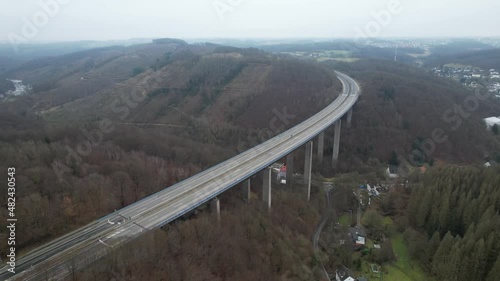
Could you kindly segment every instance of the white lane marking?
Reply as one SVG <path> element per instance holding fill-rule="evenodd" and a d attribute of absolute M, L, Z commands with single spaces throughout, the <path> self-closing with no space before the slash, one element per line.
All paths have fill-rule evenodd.
<path fill-rule="evenodd" d="M 99 238 L 99 242 L 108 247 L 113 247 L 109 245 L 104 242 L 100 239 Z"/>

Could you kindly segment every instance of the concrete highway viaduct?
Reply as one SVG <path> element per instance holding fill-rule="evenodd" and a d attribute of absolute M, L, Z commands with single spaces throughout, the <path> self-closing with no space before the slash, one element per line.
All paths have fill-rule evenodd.
<path fill-rule="evenodd" d="M 160 227 L 171 222 L 204 204 L 209 203 L 220 219 L 220 203 L 217 196 L 229 189 L 243 183 L 244 199 L 250 200 L 250 177 L 262 172 L 264 179 L 262 197 L 268 208 L 271 208 L 272 193 L 271 188 L 271 165 L 277 161 L 286 157 L 288 165 L 287 172 L 287 182 L 292 182 L 293 170 L 293 152 L 305 145 L 305 162 L 304 181 L 307 187 L 307 200 L 310 198 L 313 151 L 313 140 L 317 139 L 318 162 L 323 162 L 325 138 L 325 130 L 334 125 L 335 130 L 333 148 L 332 162 L 335 166 L 338 160 L 342 119 L 346 117 L 347 127 L 351 125 L 352 109 L 359 97 L 360 87 L 351 77 L 336 71 L 338 79 L 342 82 L 343 91 L 332 103 L 316 114 L 301 123 L 269 140 L 174 185 L 149 196 L 135 203 L 114 212 L 37 248 L 16 260 L 16 275 L 7 272 L 7 267 L 0 268 L 0 280 L 59 280 L 99 259 L 108 253 L 111 249 L 122 245 L 150 230 Z"/>

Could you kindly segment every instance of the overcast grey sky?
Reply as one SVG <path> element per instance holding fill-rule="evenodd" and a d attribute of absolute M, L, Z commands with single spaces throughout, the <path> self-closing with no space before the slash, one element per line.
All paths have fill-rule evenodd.
<path fill-rule="evenodd" d="M 372 35 L 379 37 L 450 37 L 473 36 L 500 36 L 500 0 L 479 0 L 473 1 L 451 0 L 271 0 L 63 0 L 0 0 L 0 40 L 5 41 L 14 34 L 31 42 L 42 41 L 97 40 L 162 37 L 191 38 L 261 38 L 265 37 L 282 38 L 314 38 L 355 37 L 358 30 L 365 30 L 370 27 Z M 386 25 L 387 17 L 377 21 L 372 15 L 384 10 L 391 14 L 391 18 Z M 400 2 L 401 7 L 396 14 L 387 9 L 392 1 Z M 39 3 L 51 3 L 48 17 Z M 29 23 L 37 23 L 35 31 L 29 29 Z M 59 5 L 56 1 L 68 3 Z"/>

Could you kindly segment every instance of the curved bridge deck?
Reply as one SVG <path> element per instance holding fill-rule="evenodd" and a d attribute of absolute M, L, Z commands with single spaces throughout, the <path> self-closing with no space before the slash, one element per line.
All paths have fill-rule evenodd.
<path fill-rule="evenodd" d="M 70 268 L 79 269 L 105 255 L 110 247 L 115 247 L 141 235 L 145 231 L 162 226 L 174 220 L 201 205 L 260 171 L 287 155 L 318 135 L 345 115 L 357 101 L 360 90 L 359 86 L 353 79 L 342 73 L 337 72 L 337 76 L 343 84 L 343 91 L 335 101 L 313 116 L 292 128 L 265 142 L 217 165 L 187 179 L 106 216 L 32 251 L 20 259 L 16 267 L 17 274 L 13 277 L 4 267 L 0 273 L 1 281 L 12 276 L 11 280 L 32 280 L 45 279 L 46 274 L 58 279 L 65 276 L 69 273 Z"/>

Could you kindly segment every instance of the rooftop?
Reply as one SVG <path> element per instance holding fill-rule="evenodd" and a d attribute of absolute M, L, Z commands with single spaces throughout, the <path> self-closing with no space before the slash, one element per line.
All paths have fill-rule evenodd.
<path fill-rule="evenodd" d="M 496 124 L 499 125 L 500 125 L 500 118 L 496 117 L 488 117 L 490 118 L 485 118 L 484 120 L 487 126 L 490 127 Z"/>
<path fill-rule="evenodd" d="M 351 277 L 348 269 L 344 266 L 337 268 L 336 274 L 340 281 L 357 281 L 352 277 Z"/>

